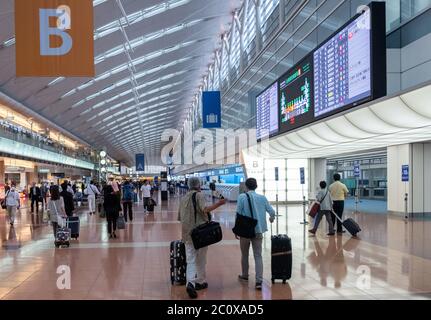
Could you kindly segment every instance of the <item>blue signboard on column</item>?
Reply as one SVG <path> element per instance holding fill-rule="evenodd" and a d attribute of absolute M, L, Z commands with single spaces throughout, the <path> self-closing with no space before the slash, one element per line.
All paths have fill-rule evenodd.
<path fill-rule="evenodd" d="M 358 178 L 360 177 L 360 167 L 359 165 L 355 165 L 354 168 L 354 176 Z"/>
<path fill-rule="evenodd" d="M 408 182 L 409 180 L 409 165 L 403 165 L 402 168 L 402 182 Z"/>
<path fill-rule="evenodd" d="M 305 183 L 305 168 L 301 167 L 300 170 L 300 182 L 303 186 Z"/>
<path fill-rule="evenodd" d="M 139 172 L 144 172 L 145 170 L 145 155 L 143 154 L 136 154 L 136 171 Z"/>
<path fill-rule="evenodd" d="M 202 93 L 202 112 L 203 128 L 221 128 L 221 96 L 220 91 L 207 91 Z"/>

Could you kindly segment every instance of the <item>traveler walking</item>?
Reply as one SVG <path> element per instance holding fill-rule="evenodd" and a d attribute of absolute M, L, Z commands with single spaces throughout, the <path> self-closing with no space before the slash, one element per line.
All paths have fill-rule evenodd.
<path fill-rule="evenodd" d="M 59 187 L 55 185 L 51 186 L 51 199 L 48 206 L 49 212 L 49 219 L 51 222 L 53 229 L 54 237 L 56 237 L 56 235 L 60 219 L 65 219 L 66 215 L 63 198 L 60 196 Z"/>
<path fill-rule="evenodd" d="M 348 196 L 349 192 L 345 184 L 342 183 L 340 174 L 336 173 L 338 174 L 334 174 L 334 182 L 329 186 L 329 190 L 333 203 L 333 208 L 334 214 L 333 212 L 332 218 L 333 224 L 337 223 L 337 233 L 340 234 L 345 232 L 343 229 L 341 221 L 340 221 L 335 217 L 334 213 L 342 220 L 344 209 L 344 202 L 346 197 Z"/>
<path fill-rule="evenodd" d="M 255 229 L 256 237 L 252 239 L 240 238 L 241 260 L 242 274 L 238 276 L 240 281 L 249 281 L 249 253 L 250 245 L 252 246 L 255 263 L 256 282 L 255 286 L 256 290 L 262 290 L 263 274 L 262 243 L 263 239 L 263 235 L 267 230 L 266 213 L 268 213 L 270 217 L 270 223 L 273 223 L 275 218 L 275 211 L 269 203 L 266 197 L 255 192 L 257 188 L 257 181 L 253 178 L 248 178 L 245 183 L 246 191 L 248 192 L 239 195 L 237 203 L 237 213 L 245 216 L 252 217 L 251 210 L 253 211 L 253 217 L 258 221 Z M 251 203 L 251 209 L 249 204 L 249 203 Z"/>
<path fill-rule="evenodd" d="M 118 197 L 114 191 L 111 185 L 105 186 L 103 191 L 104 195 L 104 202 L 103 204 L 106 215 L 108 226 L 108 232 L 110 236 L 110 239 L 118 237 L 116 236 L 117 224 L 117 220 L 119 216 L 119 211 L 121 211 L 121 204 Z"/>
<path fill-rule="evenodd" d="M 328 236 L 332 236 L 335 234 L 333 221 L 332 218 L 332 212 L 333 208 L 332 199 L 329 191 L 327 188 L 327 184 L 324 180 L 319 183 L 321 189 L 316 196 L 316 200 L 320 203 L 320 208 L 315 218 L 314 227 L 308 231 L 315 235 L 322 218 L 324 214 L 328 222 L 329 230 Z"/>
<path fill-rule="evenodd" d="M 208 247 L 206 247 L 196 250 L 192 242 L 191 233 L 194 228 L 208 221 L 210 212 L 225 204 L 227 200 L 221 199 L 215 204 L 211 206 L 206 206 L 205 201 L 205 196 L 201 193 L 200 182 L 199 178 L 195 177 L 191 177 L 188 181 L 190 192 L 185 195 L 181 200 L 178 215 L 178 220 L 181 221 L 182 227 L 182 239 L 185 244 L 186 252 L 186 256 L 187 270 L 186 274 L 187 284 L 186 290 L 190 298 L 197 298 L 197 290 L 207 289 L 208 285 L 206 281 L 206 258 Z M 195 208 L 193 202 L 193 197 L 194 193 L 196 198 L 196 216 L 195 213 Z"/>
<path fill-rule="evenodd" d="M 69 217 L 73 216 L 74 206 L 74 202 L 73 195 L 67 190 L 68 186 L 66 182 L 64 182 L 61 186 L 62 191 L 60 192 L 60 196 L 63 198 L 65 211 L 67 216 Z"/>
<path fill-rule="evenodd" d="M 34 205 L 36 202 L 36 213 L 38 213 L 39 209 L 39 203 L 41 200 L 41 190 L 38 186 L 37 187 L 35 182 L 33 182 L 32 185 L 31 189 L 30 187 L 29 197 L 31 201 L 31 213 L 34 213 Z"/>
<path fill-rule="evenodd" d="M 134 187 L 132 183 L 129 182 L 131 181 L 126 181 L 122 187 L 122 193 L 123 209 L 125 221 L 127 222 L 129 216 L 130 221 L 134 220 L 133 219 L 133 211 L 132 206 L 133 208 L 134 192 Z"/>
<path fill-rule="evenodd" d="M 12 184 L 9 190 L 6 192 L 5 197 L 5 201 L 7 213 L 9 220 L 10 224 L 12 227 L 14 226 L 16 213 L 20 206 L 20 198 L 19 194 L 16 190 L 14 184 Z"/>
<path fill-rule="evenodd" d="M 148 211 L 148 207 L 150 198 L 151 198 L 151 194 L 152 188 L 148 180 L 144 180 L 144 183 L 141 188 L 142 195 L 144 208 L 145 213 L 149 212 Z"/>
<path fill-rule="evenodd" d="M 84 192 L 88 196 L 89 214 L 91 215 L 96 213 L 96 202 L 95 204 L 96 196 L 99 195 L 100 195 L 100 193 L 97 187 L 95 186 L 93 181 L 90 182 Z"/>

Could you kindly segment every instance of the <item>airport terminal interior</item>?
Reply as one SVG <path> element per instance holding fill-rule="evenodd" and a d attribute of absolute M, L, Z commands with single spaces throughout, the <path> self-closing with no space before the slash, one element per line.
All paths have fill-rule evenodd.
<path fill-rule="evenodd" d="M 263 300 L 430 300 L 431 292 L 431 0 L 78 0 L 1 0 L 0 11 L 0 300 Z"/>

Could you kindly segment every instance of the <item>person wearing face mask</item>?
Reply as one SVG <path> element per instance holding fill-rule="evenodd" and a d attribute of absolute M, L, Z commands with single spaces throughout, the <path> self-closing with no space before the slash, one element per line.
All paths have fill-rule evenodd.
<path fill-rule="evenodd" d="M 5 198 L 7 209 L 7 213 L 9 218 L 10 224 L 13 228 L 14 225 L 17 208 L 18 210 L 20 206 L 20 198 L 19 193 L 16 191 L 14 183 L 11 187 L 7 192 L 5 196 Z"/>

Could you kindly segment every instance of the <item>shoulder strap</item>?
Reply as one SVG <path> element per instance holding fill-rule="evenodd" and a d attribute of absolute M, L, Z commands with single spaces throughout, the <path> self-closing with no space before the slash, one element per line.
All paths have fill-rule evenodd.
<path fill-rule="evenodd" d="M 56 215 L 58 215 L 58 212 L 57 207 L 55 203 L 55 201 L 52 201 L 53 204 L 56 212 L 55 211 Z"/>
<path fill-rule="evenodd" d="M 327 195 L 329 191 L 329 189 L 328 189 L 325 195 L 320 202 L 323 202 Z"/>
<path fill-rule="evenodd" d="M 247 193 L 245 193 L 247 197 L 249 206 L 250 208 L 251 217 L 254 219 L 252 206 L 251 201 L 250 195 Z"/>
<path fill-rule="evenodd" d="M 195 223 L 197 222 L 197 213 L 196 196 L 197 192 L 194 192 L 192 195 L 192 201 L 194 209 Z"/>

